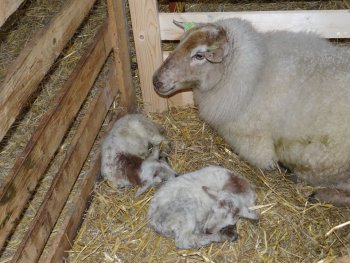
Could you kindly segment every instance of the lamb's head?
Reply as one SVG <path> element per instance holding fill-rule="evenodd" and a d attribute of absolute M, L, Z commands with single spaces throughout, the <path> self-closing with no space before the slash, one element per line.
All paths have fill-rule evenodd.
<path fill-rule="evenodd" d="M 144 193 L 146 190 L 152 186 L 154 186 L 158 185 L 164 181 L 165 181 L 178 176 L 178 175 L 169 165 L 169 164 L 165 162 L 167 161 L 161 160 L 145 159 L 147 160 L 144 160 L 141 166 L 140 177 L 141 185 L 142 185 L 138 190 L 135 195 L 135 197 L 137 197 Z"/>
<path fill-rule="evenodd" d="M 153 76 L 153 82 L 155 89 L 158 94 L 166 96 L 174 93 L 178 91 L 192 88 L 204 91 L 212 89 L 221 79 L 225 68 L 224 61 L 228 53 L 229 47 L 225 30 L 219 25 L 207 23 L 209 24 L 197 24 L 192 28 L 185 32 L 179 44 L 176 48 L 156 71 Z M 185 29 L 185 24 L 174 21 L 175 24 Z"/>
<path fill-rule="evenodd" d="M 258 220 L 258 215 L 254 211 L 250 210 L 248 206 L 244 202 L 242 203 L 240 198 L 236 198 L 235 194 L 224 190 L 217 191 L 206 186 L 203 186 L 202 188 L 204 192 L 208 194 L 215 202 L 211 209 L 209 213 L 206 221 L 204 225 L 204 229 L 205 233 L 209 234 L 222 233 L 222 230 L 228 227 L 236 224 L 239 218 L 245 218 L 253 220 Z"/>

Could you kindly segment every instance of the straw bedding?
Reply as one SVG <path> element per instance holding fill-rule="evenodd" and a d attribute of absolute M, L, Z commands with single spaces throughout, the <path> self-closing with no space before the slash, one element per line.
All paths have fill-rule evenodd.
<path fill-rule="evenodd" d="M 174 109 L 164 114 L 151 114 L 151 118 L 165 127 L 168 138 L 173 142 L 173 150 L 170 157 L 170 162 L 175 169 L 181 173 L 192 171 L 211 164 L 215 164 L 224 166 L 240 173 L 246 177 L 256 186 L 258 210 L 262 216 L 258 224 L 241 220 L 238 225 L 239 238 L 237 242 L 230 243 L 216 244 L 197 250 L 177 250 L 172 240 L 160 236 L 148 228 L 146 215 L 149 202 L 154 193 L 154 188 L 138 199 L 133 198 L 136 189 L 115 189 L 102 180 L 96 187 L 95 196 L 76 241 L 70 253 L 70 262 L 315 262 L 321 260 L 325 262 L 333 262 L 336 256 L 349 253 L 350 249 L 345 247 L 350 243 L 349 226 L 336 230 L 326 237 L 327 232 L 336 226 L 349 220 L 350 216 L 350 210 L 337 208 L 328 205 L 312 204 L 308 203 L 307 197 L 314 189 L 304 184 L 295 184 L 290 181 L 287 174 L 283 171 L 277 171 L 266 173 L 256 169 L 243 162 L 232 152 L 227 144 L 211 129 L 197 117 L 197 111 L 194 107 L 186 109 Z"/>
<path fill-rule="evenodd" d="M 154 121 L 164 126 L 168 137 L 172 141 L 173 147 L 170 158 L 171 165 L 180 173 L 192 171 L 211 164 L 221 165 L 238 172 L 245 176 L 256 186 L 258 211 L 261 215 L 261 220 L 257 223 L 241 220 L 238 225 L 239 238 L 237 242 L 216 244 L 197 250 L 176 250 L 173 241 L 162 237 L 147 228 L 147 207 L 156 189 L 152 189 L 138 199 L 133 198 L 136 189 L 115 189 L 104 181 L 97 182 L 90 208 L 86 213 L 84 222 L 69 254 L 68 262 L 309 262 L 334 262 L 336 256 L 350 254 L 350 236 L 349 225 L 340 225 L 350 221 L 350 209 L 308 203 L 307 196 L 315 189 L 304 184 L 294 184 L 288 179 L 289 175 L 282 170 L 265 173 L 240 160 L 223 140 L 209 127 L 198 118 L 196 108 L 178 109 L 174 108 L 163 114 L 153 114 L 149 115 Z M 54 67 L 40 86 L 40 92 L 34 96 L 6 139 L 0 146 L 0 183 L 11 168 L 17 155 L 21 152 L 44 112 L 50 107 L 50 103 L 76 63 L 106 15 L 106 7 L 105 0 L 99 0 L 87 20 L 56 62 Z M 33 32 L 44 26 L 66 1 L 63 0 L 27 0 L 25 5 L 16 15 L 0 32 L 0 83 L 6 73 L 7 65 L 16 57 Z M 213 1 L 185 1 L 185 11 L 222 11 L 300 9 L 327 9 L 350 8 L 349 1 L 316 1 L 312 2 L 296 1 L 242 1 L 234 4 L 230 1 L 219 0 Z M 77 120 L 71 128 L 44 178 L 6 250 L 0 257 L 0 262 L 8 262 L 13 254 L 48 188 L 64 157 L 73 133 L 80 119 L 84 114 L 83 108 Z M 134 80 L 140 95 L 135 53 L 132 49 L 132 61 Z M 81 174 L 83 176 L 100 143 L 98 138 Z M 108 72 L 104 68 L 95 88 L 103 86 Z M 117 101 L 101 130 L 103 130 L 118 105 Z M 167 10 L 166 0 L 159 0 L 161 10 Z M 139 108 L 142 108 L 142 98 L 138 95 Z M 88 103 L 94 95 L 94 89 L 89 96 Z M 63 213 L 71 207 L 69 201 Z M 74 188 L 80 187 L 78 182 Z M 332 229 L 338 225 L 340 229 Z"/>

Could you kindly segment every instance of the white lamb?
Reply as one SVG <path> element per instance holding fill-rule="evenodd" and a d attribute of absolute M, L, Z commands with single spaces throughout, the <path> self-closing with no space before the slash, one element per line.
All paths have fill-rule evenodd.
<path fill-rule="evenodd" d="M 117 187 L 123 187 L 135 185 L 142 186 L 137 192 L 136 196 L 140 195 L 150 187 L 170 178 L 176 176 L 176 172 L 169 166 L 162 156 L 169 150 L 169 143 L 163 135 L 159 131 L 157 127 L 151 120 L 140 114 L 129 114 L 119 119 L 114 125 L 112 129 L 102 144 L 101 175 Z M 160 148 L 165 148 L 161 152 Z"/>
<path fill-rule="evenodd" d="M 184 34 L 178 46 L 154 74 L 153 81 L 156 91 L 162 95 L 169 95 L 182 89 L 193 88 L 195 101 L 198 105 L 200 116 L 215 128 L 242 158 L 262 169 L 273 169 L 279 161 L 293 171 L 301 179 L 313 185 L 326 187 L 316 191 L 315 197 L 321 201 L 331 202 L 337 205 L 350 205 L 350 48 L 337 46 L 311 33 L 299 32 L 275 31 L 264 33 L 257 32 L 249 22 L 237 18 L 233 18 L 206 24 L 198 24 Z M 185 27 L 179 21 L 175 24 Z"/>
<path fill-rule="evenodd" d="M 254 205 L 255 201 L 255 194 L 252 189 L 247 180 L 241 176 L 233 173 L 229 170 L 221 167 L 214 166 L 210 166 L 200 170 L 177 177 L 168 181 L 158 189 L 151 201 L 148 213 L 148 218 L 150 227 L 164 236 L 174 238 L 176 247 L 182 249 L 196 248 L 207 245 L 212 242 L 232 241 L 238 238 L 234 228 L 237 220 L 241 217 L 257 220 L 258 215 L 247 207 Z"/>

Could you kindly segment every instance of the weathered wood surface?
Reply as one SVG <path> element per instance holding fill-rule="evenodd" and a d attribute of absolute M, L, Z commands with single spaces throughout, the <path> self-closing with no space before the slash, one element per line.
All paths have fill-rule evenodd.
<path fill-rule="evenodd" d="M 52 20 L 49 25 L 35 35 L 22 51 L 9 70 L 5 78 L 3 83 L 0 87 L 0 142 L 11 126 L 31 95 L 37 88 L 40 82 L 48 71 L 57 57 L 58 57 L 64 47 L 73 35 L 89 11 L 96 0 L 68 0 L 64 7 Z"/>
<path fill-rule="evenodd" d="M 58 173 L 55 177 L 50 188 L 46 194 L 43 202 L 35 217 L 31 223 L 30 227 L 15 254 L 12 262 L 35 262 L 37 261 L 66 202 L 83 165 L 88 155 L 112 102 L 117 94 L 116 89 L 111 90 L 109 85 L 100 89 L 91 103 L 91 106 L 78 127 L 70 144 L 70 149 Z"/>
<path fill-rule="evenodd" d="M 0 3 L 0 27 L 6 22 L 7 18 L 9 18 L 18 8 L 24 1 L 25 0 L 1 0 Z"/>
<path fill-rule="evenodd" d="M 121 106 L 125 107 L 129 111 L 133 111 L 136 107 L 136 95 L 135 89 L 132 82 L 131 65 L 130 61 L 131 57 L 129 47 L 130 46 L 129 39 L 129 30 L 127 22 L 126 9 L 126 0 L 107 0 L 108 13 L 110 24 L 110 35 L 113 47 L 117 74 L 117 78 L 116 82 L 119 86 L 120 96 L 120 102 Z"/>
<path fill-rule="evenodd" d="M 48 255 L 45 259 L 45 263 L 57 262 L 61 262 L 67 253 L 66 251 L 70 249 L 76 235 L 83 219 L 85 209 L 87 208 L 95 182 L 100 172 L 100 167 L 101 159 L 100 150 L 97 150 L 96 157 L 87 173 L 82 180 L 81 186 L 73 198 L 72 203 L 73 208 L 67 215 L 64 222 L 58 231 L 49 249 Z M 110 103 L 110 98 L 115 96 L 117 94 L 116 83 L 116 74 L 115 65 L 114 63 L 110 69 L 109 82 L 106 88 L 107 92 L 104 92 L 105 96 L 106 108 Z M 113 127 L 114 121 L 111 121 L 105 132 L 104 138 L 110 129 Z M 116 115 L 116 119 L 120 118 L 126 112 L 121 112 Z"/>
<path fill-rule="evenodd" d="M 210 22 L 225 18 L 236 17 L 242 18 L 252 22 L 255 27 L 261 31 L 279 30 L 302 31 L 312 31 L 317 33 L 326 38 L 350 38 L 350 10 L 294 10 L 292 11 L 258 11 L 236 12 L 204 12 L 198 13 L 194 12 L 182 13 L 160 13 L 159 18 L 161 37 L 162 40 L 178 40 L 183 33 L 183 30 L 173 24 L 173 19 L 180 21 L 205 22 Z"/>
<path fill-rule="evenodd" d="M 81 59 L 62 89 L 62 93 L 57 99 L 53 107 L 43 118 L 29 142 L 22 153 L 17 159 L 13 168 L 0 189 L 0 247 L 3 247 L 5 240 L 12 231 L 22 211 L 41 177 L 45 171 L 71 123 L 74 119 L 96 78 L 103 64 L 112 48 L 110 39 L 108 33 L 108 24 L 107 21 L 95 37 L 93 42 Z"/>
<path fill-rule="evenodd" d="M 152 75 L 162 62 L 160 31 L 158 17 L 157 0 L 129 0 L 129 4 L 136 50 L 142 93 L 145 111 L 163 111 L 167 109 L 167 100 L 157 95 L 153 88 Z"/>

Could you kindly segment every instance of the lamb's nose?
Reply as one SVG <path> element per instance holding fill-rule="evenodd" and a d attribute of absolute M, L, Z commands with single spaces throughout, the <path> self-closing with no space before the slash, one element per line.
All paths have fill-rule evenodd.
<path fill-rule="evenodd" d="M 210 230 L 211 229 L 206 228 L 205 230 L 205 234 L 209 235 L 212 234 Z"/>

